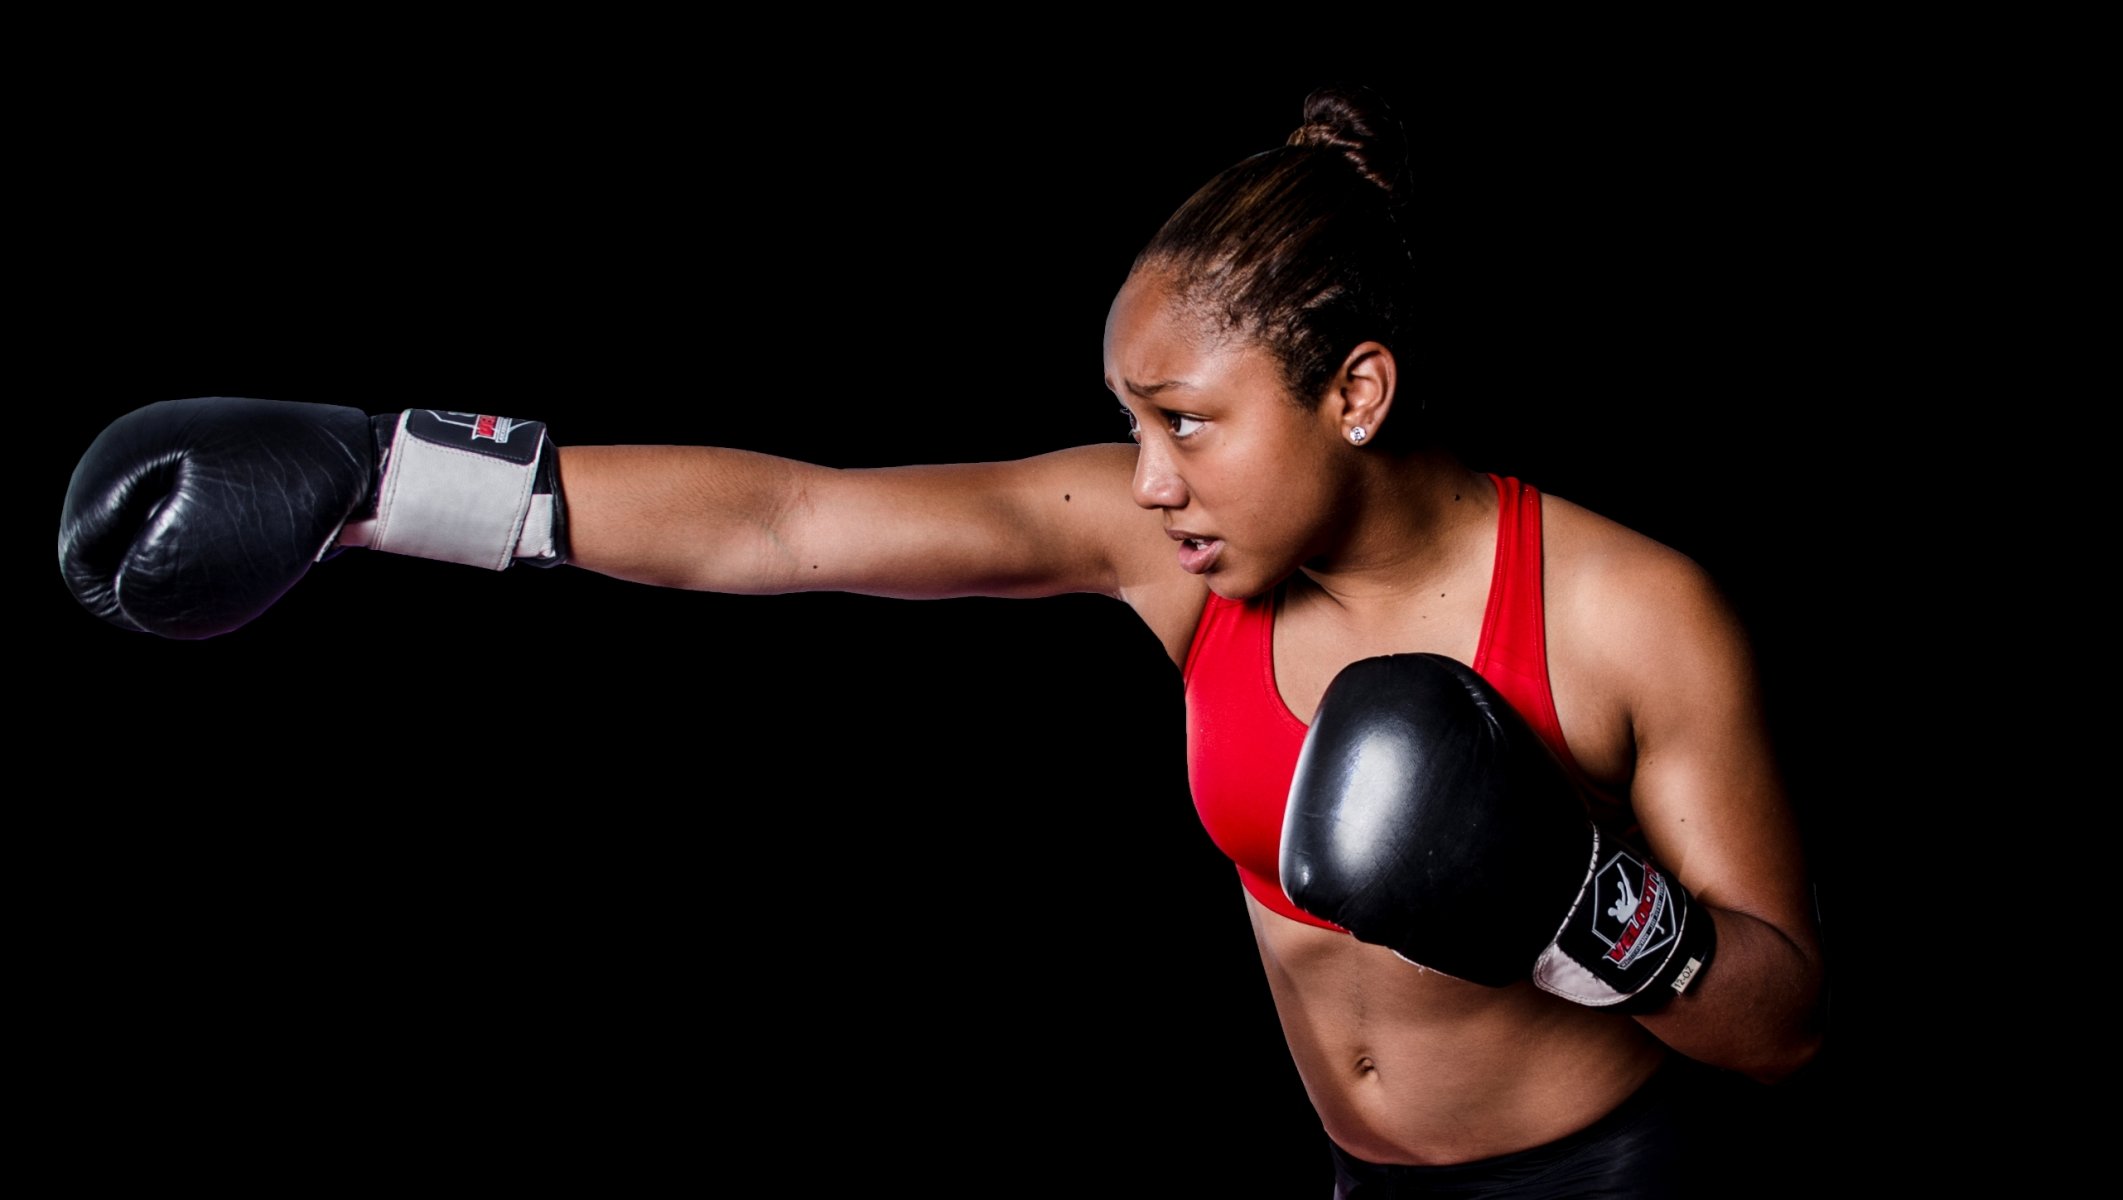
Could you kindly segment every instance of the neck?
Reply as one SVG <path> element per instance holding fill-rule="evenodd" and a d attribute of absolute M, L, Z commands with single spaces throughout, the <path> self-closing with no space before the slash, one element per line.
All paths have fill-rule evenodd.
<path fill-rule="evenodd" d="M 1333 544 L 1302 566 L 1301 573 L 1327 597 L 1359 617 L 1368 609 L 1396 604 L 1465 566 L 1472 554 L 1485 565 L 1493 555 L 1497 499 L 1488 476 L 1471 471 L 1445 450 L 1428 449 L 1397 457 L 1369 459 L 1353 478 L 1346 511 L 1350 516 Z"/>

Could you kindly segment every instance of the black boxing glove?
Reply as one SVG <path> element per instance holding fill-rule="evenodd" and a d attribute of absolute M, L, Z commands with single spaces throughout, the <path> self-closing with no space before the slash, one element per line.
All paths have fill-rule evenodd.
<path fill-rule="evenodd" d="M 76 598 L 91 611 L 119 626 L 175 638 L 204 638 L 236 629 L 264 611 L 330 550 L 355 545 L 500 569 L 517 560 L 549 566 L 567 560 L 567 538 L 554 449 L 541 423 L 422 409 L 373 418 L 353 408 L 223 397 L 158 402 L 121 417 L 96 438 L 73 473 L 58 534 L 61 572 Z"/>
<path fill-rule="evenodd" d="M 1669 873 L 1589 819 L 1578 785 L 1524 720 L 1479 674 L 1447 657 L 1423 654 L 1372 658 L 1349 665 L 1330 683 L 1302 747 L 1286 811 L 1279 865 L 1284 888 L 1295 904 L 1417 964 L 1480 984 L 1499 987 L 1529 977 L 1544 990 L 1581 1004 L 1651 1011 L 1690 986 L 1710 959 L 1716 938 L 1710 917 Z"/>

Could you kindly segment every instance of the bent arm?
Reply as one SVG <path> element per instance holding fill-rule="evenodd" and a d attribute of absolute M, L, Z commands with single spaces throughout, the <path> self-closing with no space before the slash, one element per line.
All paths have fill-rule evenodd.
<path fill-rule="evenodd" d="M 1032 596 L 1084 591 L 1120 595 L 1148 547 L 1163 540 L 1157 518 L 1131 502 L 1132 446 L 1079 447 L 1015 462 L 874 469 L 835 469 L 734 449 L 654 446 L 564 447 L 559 458 L 575 564 L 604 574 L 664 586 L 754 594 L 839 590 L 911 598 L 975 595 Z"/>
<path fill-rule="evenodd" d="M 1707 909 L 1718 935 L 1714 958 L 1700 981 L 1659 1012 L 1637 1018 L 1647 1030 L 1683 1054 L 1769 1082 L 1789 1074 L 1809 1060 L 1818 1048 L 1823 969 L 1797 827 L 1772 759 L 1751 660 L 1742 630 L 1709 583 L 1691 563 L 1666 580 L 1664 617 L 1621 645 L 1639 664 L 1637 698 L 1631 707 L 1637 751 L 1632 801 L 1649 849 Z"/>

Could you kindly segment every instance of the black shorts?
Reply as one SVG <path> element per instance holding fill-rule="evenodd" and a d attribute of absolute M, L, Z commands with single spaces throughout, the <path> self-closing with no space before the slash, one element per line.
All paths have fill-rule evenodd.
<path fill-rule="evenodd" d="M 1405 1197 L 1649 1198 L 1704 1194 L 1700 1186 L 1690 1187 L 1691 1164 L 1701 1160 L 1689 1131 L 1691 1082 L 1699 1068 L 1672 1058 L 1615 1110 L 1586 1128 L 1548 1144 L 1473 1162 L 1438 1166 L 1381 1165 L 1358 1159 L 1330 1141 L 1336 1179 L 1335 1200 L 1395 1200 Z"/>

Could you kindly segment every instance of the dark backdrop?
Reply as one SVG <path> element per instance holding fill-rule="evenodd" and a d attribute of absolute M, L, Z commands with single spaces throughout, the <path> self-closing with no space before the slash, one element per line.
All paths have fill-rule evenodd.
<path fill-rule="evenodd" d="M 234 1170 L 287 1160 L 338 1171 L 627 1177 L 652 1169 L 715 1177 L 734 1158 L 1007 1194 L 1023 1179 L 1094 1188 L 1150 1146 L 1188 1156 L 1201 1194 L 1324 1195 L 1324 1144 L 1277 1030 L 1231 871 L 1198 828 L 1186 789 L 1178 674 L 1123 606 L 1097 597 L 917 603 L 841 596 L 746 598 L 655 591 L 571 570 L 504 574 L 356 552 L 324 565 L 254 626 L 202 644 L 165 643 L 98 625 L 44 573 L 32 735 L 94 734 L 38 858 L 55 883 L 44 988 L 63 1021 L 60 1111 L 174 1157 Z M 89 102 L 97 137 L 53 140 L 51 275 L 29 351 L 62 381 L 33 511 L 55 515 L 73 459 L 108 419 L 152 399 L 223 393 L 396 409 L 419 404 L 545 418 L 563 442 L 723 443 L 838 465 L 1002 459 L 1125 434 L 1099 373 L 1100 325 L 1134 250 L 1212 172 L 1285 136 L 1316 73 L 1262 71 L 1209 83 L 1167 62 L 1026 74 L 999 69 L 740 87 L 651 51 L 561 71 L 549 60 L 464 63 L 405 51 L 352 78 L 280 62 L 151 71 L 126 104 Z M 1699 81 L 1688 94 L 1614 79 L 1513 74 L 1438 89 L 1413 71 L 1369 73 L 1414 127 L 1437 330 L 1409 372 L 1476 466 L 1513 473 L 1678 546 L 1716 575 L 1750 628 L 1819 877 L 1832 953 L 1867 940 L 1876 920 L 1849 864 L 1878 790 L 1833 673 L 1896 659 L 1881 598 L 1896 569 L 1858 513 L 1894 501 L 1899 460 L 1864 350 L 1881 281 L 1882 171 L 1826 102 Z M 1735 1109 L 1811 1156 L 1854 1136 L 1842 1118 L 1888 1050 L 1860 954 L 1840 960 L 1831 1051 L 1807 1076 Z"/>

